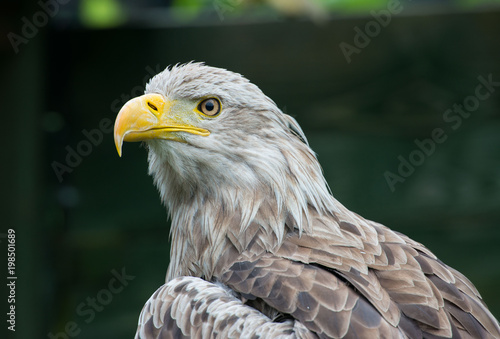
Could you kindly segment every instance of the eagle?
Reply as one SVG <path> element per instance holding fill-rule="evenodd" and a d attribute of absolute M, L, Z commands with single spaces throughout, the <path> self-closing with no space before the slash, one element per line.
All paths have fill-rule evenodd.
<path fill-rule="evenodd" d="M 192 62 L 168 67 L 147 82 L 144 95 L 131 99 L 119 110 L 114 127 L 114 142 L 121 157 L 123 142 L 144 142 L 148 151 L 148 170 L 169 213 L 171 244 L 170 258 L 165 284 L 158 288 L 146 303 L 139 317 L 136 338 L 477 338 L 500 338 L 500 324 L 488 309 L 474 285 L 461 273 L 442 262 L 426 247 L 402 234 L 352 212 L 335 199 L 323 176 L 322 169 L 301 128 L 295 119 L 281 111 L 273 101 L 242 75 L 201 63 Z"/>

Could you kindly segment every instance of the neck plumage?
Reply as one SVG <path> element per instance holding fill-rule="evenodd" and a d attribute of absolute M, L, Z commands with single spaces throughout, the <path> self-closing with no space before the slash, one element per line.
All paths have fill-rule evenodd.
<path fill-rule="evenodd" d="M 234 246 L 239 253 L 244 252 L 252 241 L 259 241 L 261 247 L 272 252 L 280 248 L 288 232 L 307 233 L 312 232 L 309 213 L 311 209 L 320 214 L 330 214 L 338 211 L 340 205 L 330 193 L 315 156 L 308 146 L 302 143 L 298 146 L 280 150 L 283 157 L 279 163 L 287 165 L 279 170 L 273 169 L 275 176 L 269 176 L 269 170 L 255 170 L 252 185 L 235 185 L 236 180 L 217 180 L 218 184 L 208 174 L 203 180 L 190 178 L 180 171 L 187 165 L 172 163 L 172 156 L 167 156 L 151 149 L 149 155 L 149 172 L 153 177 L 171 217 L 171 247 L 170 262 L 167 274 L 167 281 L 179 276 L 189 275 L 202 277 L 208 280 L 212 279 L 217 260 L 228 247 Z M 240 178 L 245 174 L 239 173 Z"/>

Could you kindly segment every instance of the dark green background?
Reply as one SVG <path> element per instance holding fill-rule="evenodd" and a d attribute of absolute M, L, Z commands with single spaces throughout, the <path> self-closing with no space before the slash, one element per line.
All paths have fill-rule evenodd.
<path fill-rule="evenodd" d="M 96 129 L 104 117 L 115 121 L 117 100 L 122 103 L 122 95 L 140 94 L 148 69 L 194 60 L 242 73 L 276 101 L 278 106 L 298 119 L 318 156 L 335 197 L 352 210 L 406 234 L 430 248 L 441 259 L 471 278 L 497 318 L 500 314 L 500 86 L 456 131 L 442 119 L 445 111 L 474 93 L 480 75 L 500 81 L 500 12 L 495 10 L 445 14 L 401 13 L 348 64 L 339 47 L 340 42 L 353 43 L 355 26 L 363 28 L 372 17 L 340 18 L 321 23 L 295 19 L 272 20 L 266 23 L 220 23 L 198 27 L 128 28 L 90 31 L 76 27 L 47 26 L 15 55 L 7 41 L 2 44 L 0 83 L 2 123 L 2 229 L 15 228 L 17 236 L 17 338 L 47 338 L 47 334 L 63 331 L 67 323 L 73 320 L 81 331 L 78 338 L 132 337 L 143 302 L 163 283 L 169 254 L 167 214 L 147 173 L 146 152 L 139 144 L 125 144 L 123 158 L 117 156 L 111 133 L 105 133 L 101 143 L 59 182 L 52 168 L 53 161 L 64 164 L 68 146 L 74 149 L 86 138 L 82 131 Z M 400 155 L 406 158 L 416 147 L 413 140 L 429 138 L 434 128 L 442 128 L 449 137 L 392 193 L 384 177 L 385 170 L 397 173 Z M 114 269 L 136 277 L 91 320 L 77 313 L 77 306 L 107 287 Z M 0 241 L 1 265 L 5 267 L 6 242 L 3 237 Z M 1 290 L 1 305 L 6 305 L 6 292 Z"/>

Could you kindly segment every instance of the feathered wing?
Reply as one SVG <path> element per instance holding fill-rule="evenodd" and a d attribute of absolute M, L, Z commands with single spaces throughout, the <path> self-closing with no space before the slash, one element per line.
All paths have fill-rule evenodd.
<path fill-rule="evenodd" d="M 256 298 L 285 314 L 291 315 L 321 337 L 399 337 L 402 333 L 411 338 L 433 337 L 454 338 L 500 338 L 500 329 L 497 321 L 482 302 L 479 294 L 470 281 L 461 274 L 439 261 L 430 251 L 420 244 L 379 224 L 364 219 L 346 210 L 342 213 L 326 217 L 311 213 L 314 217 L 313 234 L 299 235 L 292 231 L 278 251 L 271 254 L 259 250 L 258 241 L 250 248 L 249 255 L 245 253 L 221 276 L 221 281 L 248 299 Z"/>
<path fill-rule="evenodd" d="M 141 313 L 135 338 L 156 338 L 160 339 L 197 338 L 251 338 L 255 337 L 266 338 L 296 338 L 311 339 L 318 337 L 298 321 L 290 320 L 280 323 L 276 323 L 266 316 L 252 307 L 245 305 L 224 287 L 195 277 L 181 277 L 172 280 L 158 289 L 146 303 Z"/>
<path fill-rule="evenodd" d="M 269 253 L 257 258 L 240 257 L 243 261 L 236 262 L 220 279 L 230 287 L 241 293 L 242 297 L 251 301 L 256 308 L 266 311 L 263 305 L 268 305 L 285 315 L 289 315 L 298 321 L 321 338 L 343 338 L 347 336 L 362 338 L 404 338 L 403 333 L 397 328 L 390 325 L 365 298 L 359 295 L 352 286 L 323 268 L 277 257 Z"/>
<path fill-rule="evenodd" d="M 160 288 L 146 304 L 141 314 L 137 338 L 175 338 L 185 336 L 197 338 L 209 338 L 216 334 L 225 337 L 250 337 L 256 335 L 263 337 L 336 338 L 500 338 L 500 326 L 483 303 L 476 289 L 463 275 L 442 263 L 424 246 L 379 224 L 364 219 L 349 211 L 341 214 L 324 217 L 313 213 L 313 234 L 290 232 L 281 247 L 274 253 L 264 250 L 264 238 L 256 237 L 242 254 L 233 246 L 219 259 L 215 277 L 221 285 L 214 284 L 198 278 L 186 277 L 175 279 Z"/>

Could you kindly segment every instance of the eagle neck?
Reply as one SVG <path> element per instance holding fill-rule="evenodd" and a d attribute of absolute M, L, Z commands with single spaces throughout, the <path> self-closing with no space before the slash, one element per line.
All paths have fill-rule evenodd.
<path fill-rule="evenodd" d="M 157 156 L 155 152 L 150 152 L 149 161 L 149 171 L 170 214 L 171 222 L 171 252 L 167 280 L 186 275 L 203 277 L 208 280 L 212 278 L 218 259 L 227 249 L 232 247 L 241 253 L 256 243 L 266 251 L 272 252 L 278 250 L 289 232 L 300 234 L 312 232 L 310 211 L 315 211 L 316 215 L 330 214 L 337 210 L 337 201 L 331 196 L 316 158 L 310 149 L 303 144 L 287 149 L 281 148 L 275 165 L 265 168 L 251 167 L 243 180 L 236 181 L 233 177 L 215 182 L 209 180 L 209 172 L 204 177 L 183 175 L 185 168 L 193 168 L 193 166 L 176 166 L 173 156 Z"/>

